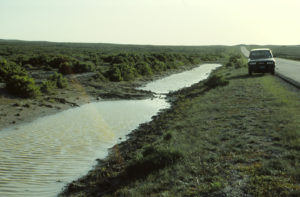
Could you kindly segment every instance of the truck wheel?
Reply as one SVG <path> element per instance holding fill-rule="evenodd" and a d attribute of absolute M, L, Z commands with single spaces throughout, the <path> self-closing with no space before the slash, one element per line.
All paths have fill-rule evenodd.
<path fill-rule="evenodd" d="M 275 71 L 274 67 L 271 71 L 271 74 L 274 75 L 275 73 Z"/>

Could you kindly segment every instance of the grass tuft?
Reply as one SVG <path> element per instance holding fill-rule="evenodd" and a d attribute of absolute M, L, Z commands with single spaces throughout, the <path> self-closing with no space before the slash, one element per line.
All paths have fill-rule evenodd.
<path fill-rule="evenodd" d="M 207 81 L 205 83 L 206 86 L 212 89 L 213 88 L 215 88 L 219 86 L 225 86 L 229 84 L 229 81 L 222 76 L 221 76 L 217 74 L 213 75 L 207 79 Z"/>
<path fill-rule="evenodd" d="M 181 152 L 173 150 L 159 149 L 152 147 L 147 147 L 143 152 L 143 153 L 142 157 L 139 157 L 135 160 L 131 161 L 125 169 L 125 173 L 127 177 L 134 178 L 142 178 L 155 171 L 157 171 L 175 163 L 179 160 L 183 158 L 183 154 Z"/>

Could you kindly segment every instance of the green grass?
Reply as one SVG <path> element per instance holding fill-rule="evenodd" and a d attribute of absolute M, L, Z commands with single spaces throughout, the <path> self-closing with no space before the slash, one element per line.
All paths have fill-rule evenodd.
<path fill-rule="evenodd" d="M 262 84 L 265 90 L 269 92 L 271 98 L 274 98 L 274 102 L 272 103 L 277 110 L 275 118 L 278 118 L 278 121 L 285 121 L 285 127 L 289 128 L 287 132 L 283 133 L 280 133 L 285 141 L 286 145 L 293 149 L 300 150 L 300 115 L 299 111 L 300 107 L 299 97 L 299 93 L 294 92 L 290 91 L 283 86 L 280 86 L 279 81 L 274 81 L 272 77 L 269 76 L 262 79 Z"/>
<path fill-rule="evenodd" d="M 269 74 L 248 76 L 246 65 L 239 68 L 231 67 L 223 67 L 213 74 L 229 81 L 225 86 L 219 85 L 213 88 L 207 88 L 207 82 L 202 82 L 191 87 L 168 95 L 175 98 L 172 108 L 162 113 L 150 123 L 143 126 L 131 135 L 136 139 L 120 145 L 120 149 L 116 146 L 109 159 L 103 164 L 114 177 L 101 176 L 102 171 L 95 170 L 87 177 L 76 183 L 71 184 L 72 191 L 79 191 L 88 196 L 92 196 L 104 191 L 105 196 L 241 196 L 245 195 L 256 196 L 298 196 L 300 191 L 300 173 L 299 134 L 300 96 L 299 90 L 294 89 L 277 78 Z M 154 147 L 159 150 L 179 150 L 183 157 L 162 167 L 156 166 L 155 170 L 144 173 L 140 172 L 143 176 L 134 179 L 130 176 L 123 176 L 127 165 L 143 159 L 145 150 L 154 151 L 146 147 Z M 122 184 L 113 185 L 118 179 Z M 71 194 L 76 197 L 76 192 Z M 121 157 L 123 162 L 119 162 Z M 143 168 L 143 164 L 139 168 Z"/>

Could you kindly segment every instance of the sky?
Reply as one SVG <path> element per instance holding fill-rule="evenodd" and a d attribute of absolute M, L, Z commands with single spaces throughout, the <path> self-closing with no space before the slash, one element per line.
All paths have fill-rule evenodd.
<path fill-rule="evenodd" d="M 293 45 L 300 44 L 300 0 L 0 0 L 0 39 L 13 39 L 39 41 L 73 42 L 108 43 L 131 44 L 174 45 L 212 45 L 263 44 Z"/>

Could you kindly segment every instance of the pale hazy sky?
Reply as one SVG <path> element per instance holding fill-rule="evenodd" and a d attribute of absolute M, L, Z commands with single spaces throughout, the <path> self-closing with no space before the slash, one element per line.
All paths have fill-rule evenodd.
<path fill-rule="evenodd" d="M 42 40 L 64 42 L 88 42 L 138 44 L 183 45 L 209 45 L 220 44 L 231 45 L 244 43 L 249 44 L 300 44 L 300 0 L 0 0 L 0 39 Z"/>

